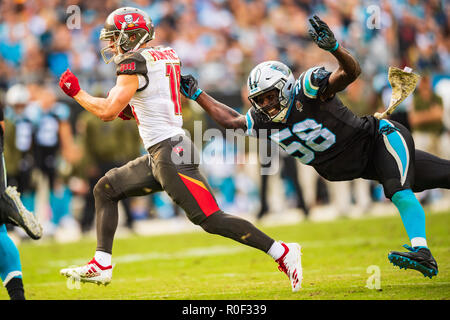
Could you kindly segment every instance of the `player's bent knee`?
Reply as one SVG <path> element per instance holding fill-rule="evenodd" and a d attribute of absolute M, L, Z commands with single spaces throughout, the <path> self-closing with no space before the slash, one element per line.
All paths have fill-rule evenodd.
<path fill-rule="evenodd" d="M 402 186 L 401 182 L 397 179 L 392 179 L 385 181 L 383 184 L 384 193 L 387 198 L 392 200 L 393 195 L 401 191 L 409 189 L 410 188 L 406 186 Z"/>
<path fill-rule="evenodd" d="M 98 199 L 106 199 L 115 201 L 120 200 L 119 194 L 117 193 L 107 177 L 103 176 L 97 183 L 94 188 L 93 193 L 95 198 Z"/>

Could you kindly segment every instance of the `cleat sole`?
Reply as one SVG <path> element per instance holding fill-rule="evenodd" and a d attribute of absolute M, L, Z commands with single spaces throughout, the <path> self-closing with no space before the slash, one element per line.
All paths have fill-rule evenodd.
<path fill-rule="evenodd" d="M 70 279 L 73 279 L 74 281 L 78 281 L 82 283 L 88 283 L 95 284 L 98 286 L 103 285 L 106 287 L 112 281 L 104 282 L 106 281 L 93 280 L 89 279 L 81 278 L 79 276 L 71 274 L 66 274 L 62 273 L 60 274 Z"/>
<path fill-rule="evenodd" d="M 424 266 L 419 263 L 408 258 L 399 256 L 394 254 L 389 254 L 388 257 L 389 261 L 395 266 L 397 266 L 401 269 L 412 269 L 421 272 L 424 276 L 425 277 L 429 277 L 430 279 L 438 274 L 437 270 L 428 268 Z"/>

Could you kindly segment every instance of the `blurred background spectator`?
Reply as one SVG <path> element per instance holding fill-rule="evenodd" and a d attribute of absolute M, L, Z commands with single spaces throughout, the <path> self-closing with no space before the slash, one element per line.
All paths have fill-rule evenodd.
<path fill-rule="evenodd" d="M 2 0 L 0 4 L 0 96 L 4 97 L 14 85 L 21 84 L 24 88 L 16 101 L 2 101 L 8 105 L 10 126 L 14 131 L 5 153 L 9 173 L 25 197 L 30 197 L 36 190 L 32 183 L 32 167 L 47 173 L 54 202 L 60 199 L 70 204 L 68 208 L 59 207 L 79 220 L 83 231 L 90 230 L 93 220 L 92 188 L 96 179 L 111 167 L 127 162 L 141 152 L 133 121 L 122 124 L 120 119 L 108 124 L 91 118 L 72 100 L 67 99 L 57 87 L 58 76 L 69 67 L 79 78 L 82 87 L 91 93 L 104 96 L 115 83 L 114 64 L 104 64 L 100 55 L 99 33 L 108 14 L 121 6 L 135 6 L 147 12 L 155 23 L 156 35 L 153 45 L 170 45 L 176 50 L 182 61 L 182 74 L 191 73 L 198 78 L 201 87 L 217 98 L 243 113 L 247 112 L 248 104 L 241 90 L 251 69 L 264 60 L 280 60 L 292 68 L 296 77 L 313 65 L 324 65 L 329 71 L 338 66 L 332 56 L 312 43 L 307 32 L 309 16 L 315 13 L 328 23 L 341 43 L 355 55 L 363 68 L 361 77 L 345 91 L 339 94 L 346 105 L 358 115 L 371 114 L 386 107 L 391 94 L 386 72 L 390 66 L 410 67 L 423 76 L 415 93 L 402 103 L 392 117 L 406 124 L 414 134 L 420 147 L 444 157 L 449 158 L 450 125 L 450 2 L 443 0 L 256 0 L 107 0 L 103 1 L 81 0 Z M 367 182 L 358 182 L 337 184 L 325 183 L 313 172 L 296 162 L 297 170 L 287 170 L 291 181 L 300 181 L 306 206 L 312 209 L 319 204 L 331 204 L 338 211 L 347 211 L 355 205 L 366 210 L 372 201 L 384 201 L 378 186 Z M 237 165 L 218 176 L 214 170 L 207 171 L 220 203 L 233 211 L 244 210 L 241 202 L 247 202 L 253 216 L 269 207 L 280 210 L 277 203 L 265 206 L 251 190 L 261 190 L 261 177 L 248 165 Z M 131 226 L 134 217 L 149 217 L 149 210 L 152 216 L 169 217 L 178 215 L 176 210 L 163 205 L 167 199 L 159 196 L 150 201 L 123 204 L 127 216 L 126 225 Z M 194 120 L 202 120 L 203 130 L 217 127 L 196 104 L 183 100 L 184 127 L 194 136 Z M 119 159 L 107 152 L 107 147 L 128 149 Z M 50 136 L 50 123 L 58 124 L 58 135 Z M 57 144 L 42 144 L 43 139 L 57 139 Z M 275 201 L 286 202 L 286 195 L 281 194 Z M 72 4 L 78 6 L 80 15 L 70 9 Z M 31 152 L 32 148 L 41 146 L 41 153 Z M 58 145 L 50 154 L 53 161 L 48 161 L 48 151 Z M 52 116 L 54 120 L 46 122 L 46 115 Z M 239 158 L 246 150 L 237 150 Z"/>

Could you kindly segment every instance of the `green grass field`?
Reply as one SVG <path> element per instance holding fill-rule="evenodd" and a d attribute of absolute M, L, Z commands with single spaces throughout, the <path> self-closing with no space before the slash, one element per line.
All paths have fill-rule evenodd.
<path fill-rule="evenodd" d="M 82 283 L 79 289 L 68 284 L 65 278 L 59 275 L 59 268 L 82 264 L 91 258 L 95 249 L 95 242 L 91 239 L 68 244 L 26 242 L 20 245 L 26 295 L 27 299 L 47 300 L 52 299 L 122 299 L 182 300 L 277 299 L 289 300 L 298 299 L 450 299 L 450 212 L 427 214 L 427 234 L 428 242 L 439 265 L 439 275 L 431 280 L 412 270 L 401 270 L 389 263 L 387 255 L 390 250 L 402 250 L 401 244 L 409 243 L 399 216 L 342 219 L 330 222 L 304 222 L 296 225 L 261 228 L 273 238 L 299 242 L 303 248 L 302 258 L 304 278 L 302 291 L 292 294 L 287 276 L 277 270 L 277 266 L 268 255 L 227 239 L 201 232 L 148 237 L 134 236 L 124 239 L 116 239 L 113 260 L 116 264 L 112 283 L 106 287 Z M 372 265 L 379 266 L 381 273 L 381 291 L 364 287 L 370 275 L 366 269 Z M 4 288 L 0 293 L 0 299 L 9 299 Z"/>

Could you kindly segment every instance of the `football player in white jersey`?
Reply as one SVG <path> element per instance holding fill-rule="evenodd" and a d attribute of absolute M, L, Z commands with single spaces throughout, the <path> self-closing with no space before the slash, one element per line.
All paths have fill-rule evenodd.
<path fill-rule="evenodd" d="M 128 197 L 145 195 L 164 190 L 186 213 L 189 219 L 209 233 L 220 235 L 266 252 L 279 264 L 279 269 L 287 274 L 290 280 L 293 292 L 301 288 L 302 274 L 300 246 L 296 243 L 286 243 L 274 240 L 259 230 L 246 220 L 222 212 L 218 206 L 210 187 L 198 168 L 198 154 L 192 142 L 184 133 L 182 126 L 180 83 L 180 59 L 171 47 L 152 47 L 148 44 L 154 37 L 154 29 L 151 20 L 144 11 L 130 7 L 125 7 L 116 10 L 109 15 L 99 38 L 109 41 L 109 45 L 101 51 L 105 62 L 114 61 L 117 65 L 117 82 L 106 98 L 93 97 L 80 88 L 77 78 L 68 70 L 61 76 L 59 85 L 65 93 L 72 97 L 84 108 L 104 121 L 111 121 L 119 117 L 126 119 L 135 118 L 140 134 L 148 154 L 138 158 L 121 167 L 110 170 L 98 182 L 94 189 L 97 223 L 97 248 L 93 259 L 84 266 L 60 270 L 62 275 L 83 281 L 106 285 L 111 281 L 112 273 L 111 256 L 114 236 L 118 221 L 118 201 Z"/>

